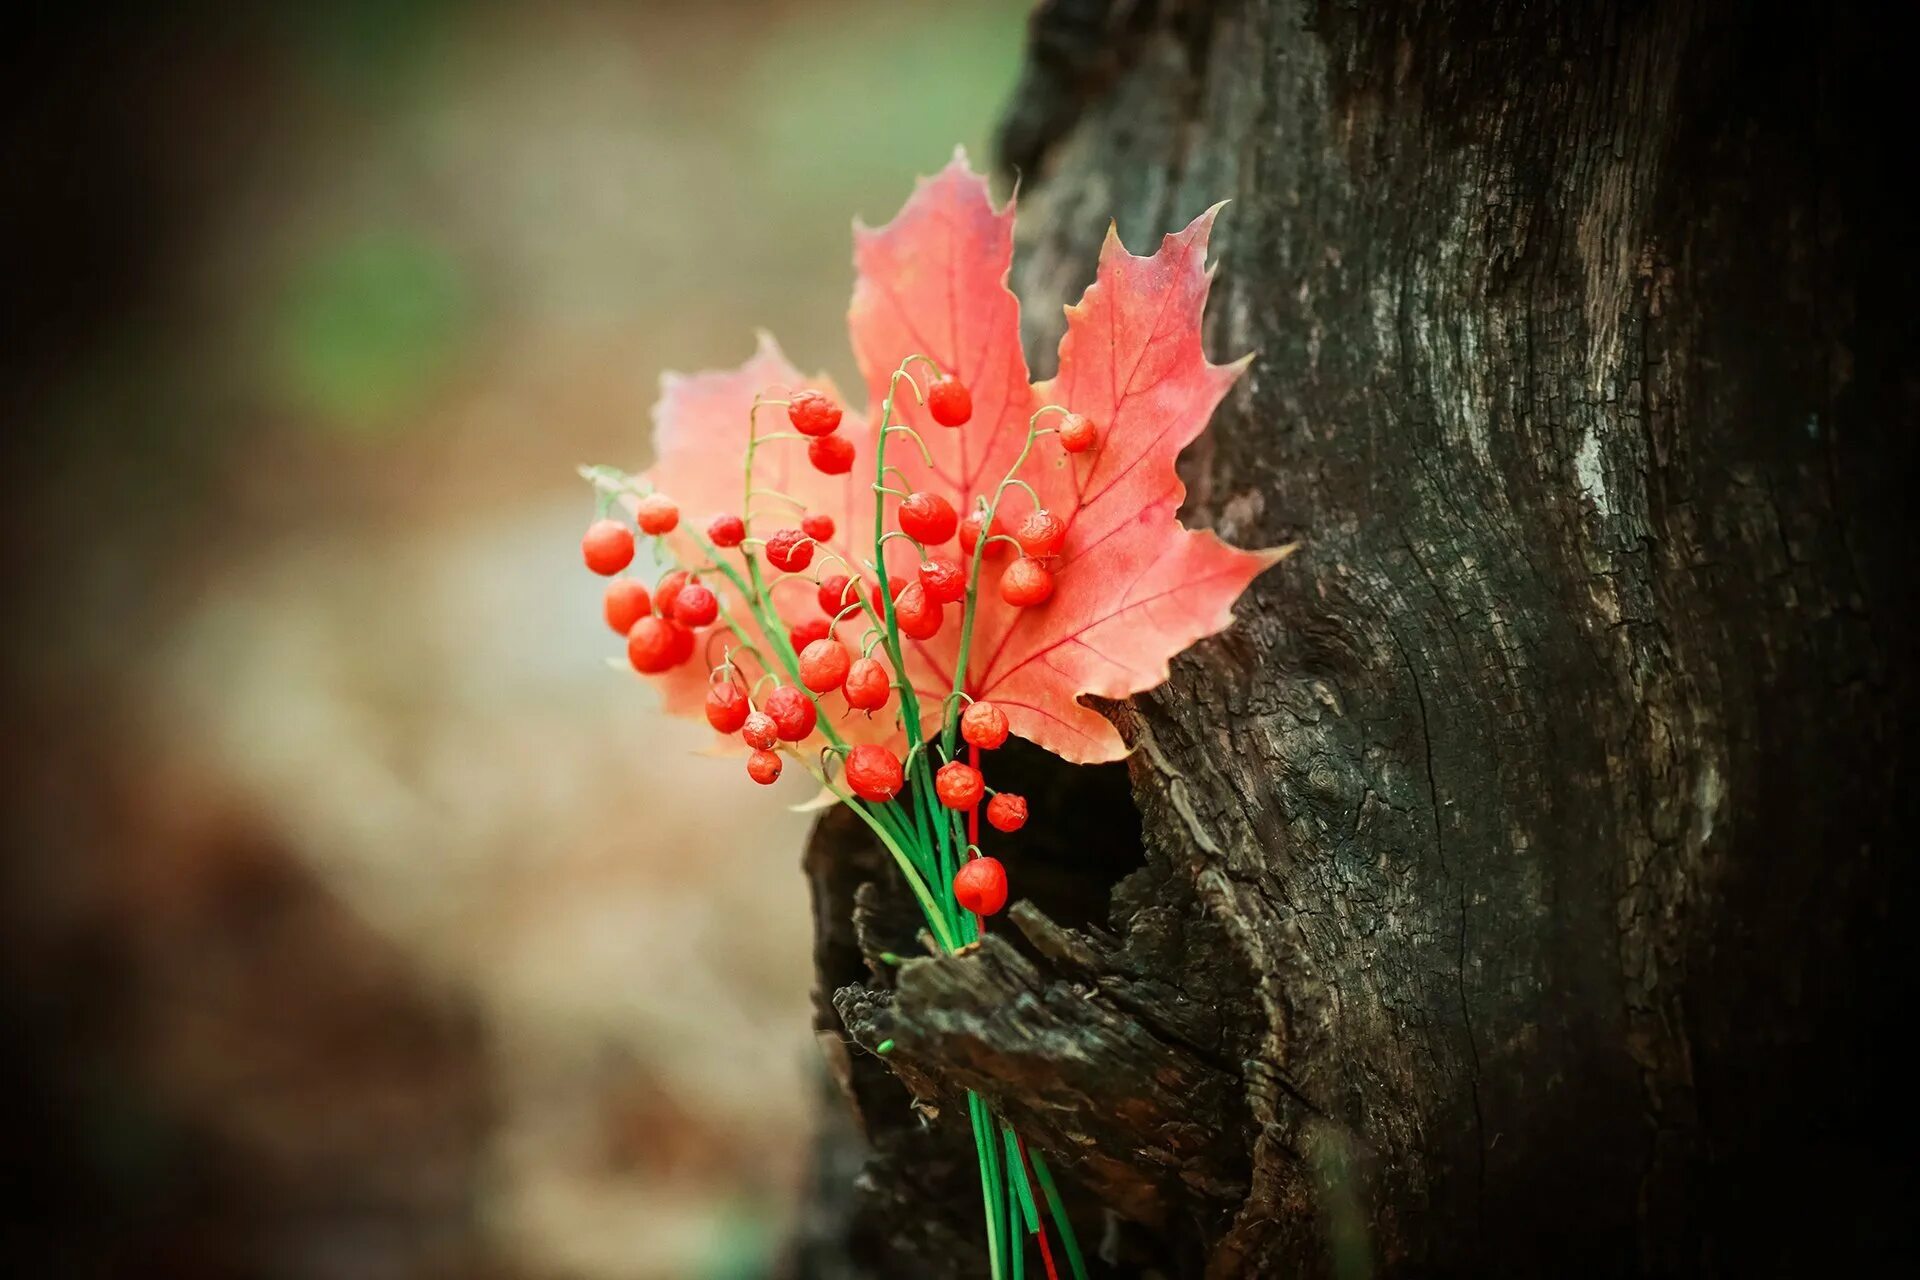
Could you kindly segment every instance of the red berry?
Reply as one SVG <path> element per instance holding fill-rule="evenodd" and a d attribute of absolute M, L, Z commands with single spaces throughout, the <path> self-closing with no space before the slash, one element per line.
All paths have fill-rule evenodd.
<path fill-rule="evenodd" d="M 817 542 L 824 543 L 832 539 L 837 528 L 832 517 L 823 513 L 808 513 L 801 518 L 800 525 L 802 532 Z"/>
<path fill-rule="evenodd" d="M 925 545 L 939 545 L 953 537 L 958 524 L 958 518 L 951 504 L 943 496 L 917 491 L 901 501 L 897 514 L 899 526 L 908 536 Z"/>
<path fill-rule="evenodd" d="M 884 705 L 891 693 L 891 683 L 885 667 L 877 660 L 870 657 L 863 657 L 853 661 L 848 670 L 843 687 L 844 696 L 849 706 L 858 710 L 873 711 Z"/>
<path fill-rule="evenodd" d="M 610 519 L 600 519 L 591 524 L 582 538 L 582 553 L 586 566 L 595 573 L 608 576 L 618 573 L 632 561 L 634 553 L 634 541 L 632 533 L 620 522 Z"/>
<path fill-rule="evenodd" d="M 907 584 L 901 577 L 889 574 L 887 579 L 888 585 L 888 594 L 891 599 L 897 600 Z"/>
<path fill-rule="evenodd" d="M 1002 599 L 1008 604 L 1023 608 L 1041 604 L 1050 598 L 1054 591 L 1053 575 L 1036 560 L 1022 557 L 1009 564 L 1000 579 L 999 589 Z"/>
<path fill-rule="evenodd" d="M 679 666 L 691 658 L 694 652 L 696 641 L 692 630 L 681 624 L 669 622 L 672 632 L 672 650 L 670 666 Z"/>
<path fill-rule="evenodd" d="M 842 410 L 834 400 L 821 392 L 813 390 L 802 390 L 790 398 L 787 410 L 789 421 L 797 431 L 809 436 L 822 437 L 834 433 L 842 419 Z"/>
<path fill-rule="evenodd" d="M 975 701 L 966 708 L 961 717 L 960 730 L 962 738 L 971 745 L 983 749 L 996 749 L 1003 745 L 1009 734 L 1008 720 L 1004 712 L 994 704 L 984 701 Z"/>
<path fill-rule="evenodd" d="M 771 785 L 780 777 L 783 765 L 781 758 L 771 750 L 756 750 L 748 758 L 747 771 L 752 780 L 762 785 Z"/>
<path fill-rule="evenodd" d="M 845 646 L 829 637 L 810 642 L 799 654 L 799 669 L 802 683 L 812 692 L 823 693 L 842 687 L 850 668 L 851 658 Z"/>
<path fill-rule="evenodd" d="M 892 799 L 900 790 L 904 782 L 901 762 L 892 751 L 877 745 L 864 744 L 853 747 L 847 757 L 844 769 L 844 779 L 848 787 L 860 798 L 873 802 L 882 802 Z"/>
<path fill-rule="evenodd" d="M 1002 792 L 989 799 L 986 809 L 987 821 L 997 830 L 1007 833 L 1017 832 L 1026 824 L 1028 817 L 1028 806 L 1025 798 L 1015 794 Z"/>
<path fill-rule="evenodd" d="M 972 404 L 970 391 L 964 383 L 949 375 L 942 375 L 932 382 L 927 393 L 927 405 L 934 420 L 942 426 L 959 427 L 971 418 Z"/>
<path fill-rule="evenodd" d="M 797 688 L 783 684 L 771 691 L 764 701 L 764 709 L 773 720 L 780 738 L 789 742 L 800 742 L 813 731 L 817 720 L 817 712 L 813 701 Z"/>
<path fill-rule="evenodd" d="M 940 767 L 935 776 L 935 789 L 940 802 L 946 807 L 956 810 L 968 810 L 978 804 L 984 793 L 984 781 L 978 769 L 959 761 L 954 761 Z"/>
<path fill-rule="evenodd" d="M 959 531 L 961 549 L 971 558 L 981 537 L 983 527 L 986 523 L 985 509 L 975 509 L 962 521 Z M 1005 544 L 989 541 L 985 553 L 986 558 L 993 558 L 1005 553 Z M 986 535 L 990 538 L 1004 533 L 1004 527 L 996 513 Z"/>
<path fill-rule="evenodd" d="M 982 856 L 969 861 L 956 872 L 952 882 L 955 899 L 961 907 L 977 915 L 986 916 L 996 914 L 1005 904 L 1007 897 L 1007 880 L 1004 868 L 997 859 Z"/>
<path fill-rule="evenodd" d="M 836 616 L 844 609 L 854 604 L 859 598 L 858 591 L 850 590 L 851 582 L 847 575 L 835 574 L 824 578 L 817 590 L 817 598 L 821 611 L 830 616 Z"/>
<path fill-rule="evenodd" d="M 844 437 L 834 435 L 816 438 L 810 442 L 807 450 L 809 460 L 816 470 L 828 475 L 841 475 L 851 471 L 855 458 L 855 446 Z"/>
<path fill-rule="evenodd" d="M 943 621 L 942 606 L 929 598 L 923 585 L 917 581 L 908 584 L 900 591 L 894 602 L 894 616 L 901 632 L 915 640 L 928 640 L 939 631 Z"/>
<path fill-rule="evenodd" d="M 743 519 L 739 515 L 723 514 L 714 518 L 710 523 L 707 531 L 710 541 L 718 548 L 731 548 L 739 546 L 746 536 L 746 529 Z"/>
<path fill-rule="evenodd" d="M 676 665 L 679 642 L 674 625 L 665 619 L 649 615 L 638 619 L 629 631 L 627 647 L 630 662 L 637 671 L 647 674 L 658 674 Z"/>
<path fill-rule="evenodd" d="M 678 526 L 679 512 L 677 505 L 665 496 L 657 493 L 641 498 L 636 507 L 635 519 L 642 531 L 651 535 L 662 535 L 670 532 Z"/>
<path fill-rule="evenodd" d="M 788 633 L 789 642 L 796 654 L 802 651 L 814 642 L 828 637 L 831 632 L 831 624 L 826 619 L 808 619 L 794 626 Z"/>
<path fill-rule="evenodd" d="M 616 633 L 626 635 L 638 619 L 651 611 L 651 600 L 645 586 L 636 579 L 623 577 L 610 581 L 604 594 L 603 609 L 606 622 Z"/>
<path fill-rule="evenodd" d="M 814 545 L 807 535 L 796 529 L 784 529 L 775 532 L 766 540 L 765 549 L 769 562 L 782 572 L 797 572 L 806 568 L 813 556 Z"/>
<path fill-rule="evenodd" d="M 1042 508 L 1034 511 L 1026 517 L 1016 531 L 1015 539 L 1029 556 L 1040 557 L 1051 556 L 1057 552 L 1066 532 L 1064 524 L 1048 510 Z"/>
<path fill-rule="evenodd" d="M 673 608 L 679 594 L 690 581 L 690 575 L 684 570 L 672 570 L 662 575 L 656 584 L 653 595 L 653 602 L 656 612 L 664 617 L 672 616 Z"/>
<path fill-rule="evenodd" d="M 1078 414 L 1068 414 L 1057 429 L 1062 446 L 1067 452 L 1077 454 L 1089 450 L 1097 443 L 1098 431 L 1087 418 Z"/>
<path fill-rule="evenodd" d="M 720 733 L 729 734 L 740 731 L 752 710 L 748 697 L 737 684 L 728 680 L 710 685 L 705 700 L 705 715 L 711 726 Z"/>
<path fill-rule="evenodd" d="M 718 613 L 718 599 L 712 590 L 694 581 L 681 589 L 674 601 L 673 616 L 676 621 L 690 628 L 704 627 L 715 621 Z"/>
<path fill-rule="evenodd" d="M 930 599 L 942 604 L 959 602 L 966 594 L 967 573 L 953 560 L 942 557 L 936 557 L 921 563 L 918 569 L 918 578 Z"/>
<path fill-rule="evenodd" d="M 751 747 L 764 751 L 772 749 L 778 740 L 778 728 L 771 716 L 762 711 L 751 711 L 743 722 L 741 733 L 743 740 Z"/>

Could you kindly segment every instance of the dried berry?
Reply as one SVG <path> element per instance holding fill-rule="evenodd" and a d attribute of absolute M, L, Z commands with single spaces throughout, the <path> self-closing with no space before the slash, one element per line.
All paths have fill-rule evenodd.
<path fill-rule="evenodd" d="M 844 779 L 849 789 L 861 798 L 873 802 L 883 802 L 891 799 L 900 791 L 904 780 L 901 762 L 892 751 L 878 745 L 862 744 L 852 748 L 847 757 L 844 769 Z"/>
<path fill-rule="evenodd" d="M 764 709 L 774 722 L 779 736 L 784 741 L 799 742 L 814 730 L 818 714 L 813 701 L 799 689 L 789 685 L 782 685 L 770 692 L 764 701 Z"/>
<path fill-rule="evenodd" d="M 919 564 L 918 577 L 929 598 L 939 604 L 956 603 L 966 595 L 967 575 L 958 563 L 944 557 L 935 557 Z"/>
<path fill-rule="evenodd" d="M 603 600 L 603 613 L 608 626 L 618 634 L 626 635 L 637 620 L 651 611 L 651 600 L 645 586 L 636 579 L 623 577 L 609 581 Z"/>
<path fill-rule="evenodd" d="M 706 626 L 715 621 L 718 613 L 718 601 L 714 592 L 698 582 L 691 582 L 680 590 L 673 602 L 673 619 L 687 627 L 694 628 Z"/>
<path fill-rule="evenodd" d="M 815 618 L 800 622 L 788 631 L 789 644 L 797 654 L 816 641 L 826 638 L 831 633 L 831 625 L 828 620 Z"/>
<path fill-rule="evenodd" d="M 1025 798 L 1016 794 L 1002 792 L 989 799 L 986 808 L 987 821 L 997 830 L 1006 833 L 1016 832 L 1026 824 L 1028 817 L 1028 806 Z"/>
<path fill-rule="evenodd" d="M 970 745 L 983 749 L 996 749 L 1003 745 L 1009 734 L 1009 724 L 1006 715 L 998 706 L 986 701 L 975 701 L 968 706 L 962 714 L 960 722 L 961 737 Z"/>
<path fill-rule="evenodd" d="M 1059 439 L 1066 452 L 1078 454 L 1090 449 L 1097 443 L 1098 433 L 1094 425 L 1081 414 L 1068 414 L 1058 428 Z"/>
<path fill-rule="evenodd" d="M 656 493 L 640 499 L 635 510 L 636 522 L 642 531 L 651 535 L 665 535 L 678 526 L 679 512 L 677 505 L 664 495 Z"/>
<path fill-rule="evenodd" d="M 745 692 L 736 684 L 730 680 L 710 685 L 705 700 L 705 712 L 708 722 L 716 731 L 726 734 L 737 732 L 742 728 L 752 711 L 750 702 Z"/>
<path fill-rule="evenodd" d="M 875 658 L 863 657 L 853 661 L 848 670 L 843 687 L 843 694 L 849 706 L 858 710 L 873 711 L 884 705 L 891 693 L 891 682 L 885 667 Z"/>
<path fill-rule="evenodd" d="M 923 545 L 937 545 L 945 542 L 954 536 L 958 523 L 958 518 L 951 504 L 942 496 L 925 492 L 914 492 L 901 501 L 897 513 L 897 519 L 901 530 Z"/>
<path fill-rule="evenodd" d="M 832 539 L 837 528 L 832 517 L 823 513 L 808 513 L 803 516 L 800 522 L 801 531 L 817 542 L 824 543 Z"/>
<path fill-rule="evenodd" d="M 949 375 L 942 375 L 932 381 L 927 392 L 927 405 L 933 419 L 942 426 L 959 427 L 971 418 L 972 404 L 970 391 L 964 383 Z"/>
<path fill-rule="evenodd" d="M 743 722 L 741 733 L 743 740 L 751 747 L 761 750 L 771 750 L 778 740 L 778 727 L 770 716 L 765 711 L 751 711 Z"/>
<path fill-rule="evenodd" d="M 1006 603 L 1023 608 L 1043 603 L 1051 597 L 1054 588 L 1053 575 L 1035 559 L 1021 558 L 1009 563 L 1000 580 L 999 589 L 1001 597 Z"/>
<path fill-rule="evenodd" d="M 638 671 L 645 674 L 658 674 L 677 664 L 676 654 L 679 642 L 674 625 L 665 619 L 650 615 L 639 618 L 628 633 L 627 651 L 630 663 Z"/>
<path fill-rule="evenodd" d="M 957 871 L 952 882 L 955 899 L 960 906 L 976 915 L 985 916 L 996 914 L 1004 907 L 1007 897 L 1007 880 L 1004 868 L 998 860 L 991 857 L 978 857 L 968 862 Z"/>
<path fill-rule="evenodd" d="M 817 600 L 822 612 L 831 617 L 836 616 L 843 610 L 853 605 L 859 598 L 858 590 L 848 590 L 852 584 L 846 575 L 834 574 L 823 579 L 817 590 Z"/>
<path fill-rule="evenodd" d="M 1044 557 L 1057 553 L 1066 531 L 1063 523 L 1049 511 L 1043 508 L 1031 512 L 1016 530 L 1015 539 L 1029 556 Z"/>
<path fill-rule="evenodd" d="M 844 437 L 833 435 L 816 438 L 808 444 L 808 460 L 817 471 L 828 475 L 842 475 L 850 471 L 855 460 L 856 451 L 854 445 Z"/>
<path fill-rule="evenodd" d="M 935 774 L 935 787 L 938 798 L 945 807 L 956 810 L 968 810 L 978 804 L 984 793 L 984 781 L 980 771 L 963 762 L 954 761 L 942 766 Z"/>
<path fill-rule="evenodd" d="M 799 669 L 801 681 L 808 689 L 816 693 L 824 693 L 842 686 L 850 669 L 851 657 L 844 645 L 830 638 L 822 638 L 809 643 L 799 654 Z"/>
<path fill-rule="evenodd" d="M 690 581 L 690 575 L 684 570 L 672 570 L 662 575 L 656 584 L 653 594 L 653 603 L 656 612 L 664 617 L 671 617 L 675 603 L 680 592 Z"/>
<path fill-rule="evenodd" d="M 693 631 L 686 626 L 670 621 L 672 645 L 670 666 L 680 666 L 691 658 L 695 649 L 696 639 Z"/>
<path fill-rule="evenodd" d="M 768 561 L 776 568 L 784 572 L 797 572 L 805 569 L 811 561 L 814 549 L 813 541 L 804 533 L 796 529 L 783 529 L 775 532 L 766 541 L 765 550 Z"/>
<path fill-rule="evenodd" d="M 1004 532 L 1004 526 L 996 513 L 990 527 L 986 524 L 986 513 L 984 509 L 977 508 L 960 523 L 959 538 L 961 548 L 968 556 L 972 556 L 985 528 L 989 539 Z M 993 558 L 1005 553 L 1007 544 L 989 541 L 985 553 L 986 558 Z"/>
<path fill-rule="evenodd" d="M 632 561 L 634 553 L 634 540 L 631 531 L 620 522 L 610 519 L 600 519 L 591 524 L 582 538 L 582 552 L 585 565 L 595 573 L 608 576 L 618 573 Z"/>
<path fill-rule="evenodd" d="M 723 514 L 715 517 L 708 526 L 707 535 L 714 546 L 721 548 L 733 548 L 739 546 L 746 536 L 746 526 L 741 516 L 730 514 Z"/>
<path fill-rule="evenodd" d="M 894 601 L 894 616 L 901 632 L 914 640 L 926 640 L 938 633 L 943 621 L 943 610 L 940 604 L 930 599 L 923 585 L 916 581 L 902 588 Z"/>
<path fill-rule="evenodd" d="M 752 780 L 762 785 L 771 785 L 780 777 L 783 765 L 780 756 L 769 750 L 756 750 L 748 758 L 747 771 Z"/>
<path fill-rule="evenodd" d="M 814 390 L 803 390 L 790 397 L 787 410 L 789 421 L 797 432 L 814 437 L 824 437 L 834 432 L 841 423 L 843 410 L 831 397 Z"/>

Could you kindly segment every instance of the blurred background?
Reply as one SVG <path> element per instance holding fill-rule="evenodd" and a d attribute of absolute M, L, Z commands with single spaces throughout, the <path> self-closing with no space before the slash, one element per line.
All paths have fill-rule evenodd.
<path fill-rule="evenodd" d="M 809 1027 L 810 923 L 797 857 L 807 822 L 693 750 L 706 735 L 660 718 L 599 617 L 600 584 L 578 564 L 578 536 L 593 507 L 575 463 L 646 464 L 649 410 L 660 371 L 738 363 L 765 325 L 798 361 L 854 384 L 844 329 L 852 216 L 880 222 L 962 141 L 980 157 L 1023 50 L 1023 4 L 846 0 L 516 4 L 493 0 L 352 0 L 342 3 L 53 8 L 11 24 L 4 88 L 4 503 L 4 861 L 0 861 L 0 1242 L 14 1274 L 215 1277 L 747 1277 L 765 1274 L 798 1202 L 819 1066 Z"/>

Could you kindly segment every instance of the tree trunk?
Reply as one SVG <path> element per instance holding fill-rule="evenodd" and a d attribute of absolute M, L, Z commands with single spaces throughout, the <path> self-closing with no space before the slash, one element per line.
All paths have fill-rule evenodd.
<path fill-rule="evenodd" d="M 819 907 L 820 1024 L 854 1121 L 830 1148 L 797 1268 L 810 1276 L 983 1275 L 963 1089 L 981 1090 L 1069 1175 L 1078 1223 L 1107 1275 L 1829 1272 L 1906 1250 L 1915 1191 L 1895 1037 L 1912 1004 L 1910 724 L 1915 717 L 1910 439 L 1915 427 L 1913 222 L 1873 132 L 1911 112 L 1895 63 L 1909 42 L 1841 6 L 1362 3 L 1049 0 L 1035 13 L 1027 71 L 1002 129 L 1002 167 L 1022 176 L 1017 272 L 1035 371 L 1050 372 L 1063 303 L 1087 284 L 1109 214 L 1136 252 L 1224 196 L 1208 347 L 1216 360 L 1256 351 L 1252 373 L 1184 459 L 1189 521 L 1246 546 L 1301 540 L 1303 551 L 1256 582 L 1232 631 L 1177 660 L 1167 687 L 1111 711 L 1135 749 L 1127 766 L 1076 770 L 1029 752 L 1016 762 L 1048 827 L 1008 854 L 1025 901 L 976 954 L 887 965 L 876 953 L 912 950 L 912 909 L 850 823 L 823 822 L 807 857 Z"/>

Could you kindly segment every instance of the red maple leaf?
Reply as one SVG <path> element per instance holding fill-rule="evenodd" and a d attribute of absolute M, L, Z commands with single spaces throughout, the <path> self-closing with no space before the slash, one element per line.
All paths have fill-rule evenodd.
<path fill-rule="evenodd" d="M 755 486 L 780 491 L 836 521 L 831 550 L 850 565 L 870 560 L 875 518 L 873 425 L 895 370 L 914 353 L 930 356 L 972 390 L 973 418 L 959 430 L 939 427 L 903 388 L 893 417 L 916 428 L 932 453 L 929 464 L 909 440 L 891 436 L 888 455 L 910 489 L 939 493 L 963 513 L 991 494 L 1020 457 L 1034 412 L 1050 403 L 1087 417 L 1100 432 L 1096 450 L 1070 455 L 1055 434 L 1039 435 L 1018 474 L 1068 530 L 1054 567 L 1055 593 L 1046 604 L 1017 610 L 992 589 L 997 563 L 985 566 L 964 680 L 965 692 L 1003 707 L 1014 732 L 1075 763 L 1120 759 L 1126 748 L 1110 722 L 1078 701 L 1082 694 L 1118 699 L 1164 682 L 1171 656 L 1232 622 L 1231 606 L 1255 575 L 1286 553 L 1231 548 L 1209 532 L 1185 530 L 1176 516 L 1185 491 L 1174 465 L 1248 362 L 1213 366 L 1201 351 L 1201 321 L 1210 282 L 1204 254 L 1216 207 L 1143 258 L 1129 254 L 1110 230 L 1095 281 L 1068 316 L 1055 379 L 1032 386 L 1019 341 L 1019 305 L 1006 283 L 1012 252 L 1013 210 L 993 208 L 985 182 L 959 154 L 943 172 L 921 182 L 902 212 L 883 229 L 856 228 L 857 282 L 849 317 L 853 345 L 873 406 L 867 421 L 849 413 L 840 430 L 858 451 L 852 473 L 832 478 L 812 470 L 795 441 L 761 447 Z M 674 497 L 697 528 L 712 514 L 740 509 L 747 417 L 755 397 L 829 384 L 800 376 L 765 336 L 756 355 L 737 371 L 666 379 L 655 415 L 657 463 L 643 480 Z M 962 638 L 955 605 L 940 633 L 925 642 L 906 641 L 908 676 L 932 716 L 952 686 Z M 690 664 L 662 678 L 670 711 L 697 715 L 707 679 L 705 664 Z M 791 577 L 773 592 L 782 615 L 795 622 L 819 615 L 812 584 Z M 1010 530 L 1033 508 L 1032 495 L 1011 487 L 1000 504 L 1001 521 Z M 755 531 L 794 523 L 773 499 L 755 499 Z M 910 579 L 916 561 L 910 544 L 889 543 L 888 569 Z M 892 736 L 891 713 L 857 736 Z M 749 611 L 731 603 L 742 630 L 757 636 Z M 762 409 L 761 432 L 783 425 L 776 410 Z M 702 559 L 690 539 L 678 549 L 685 564 Z M 899 499 L 887 496 L 886 528 Z"/>

